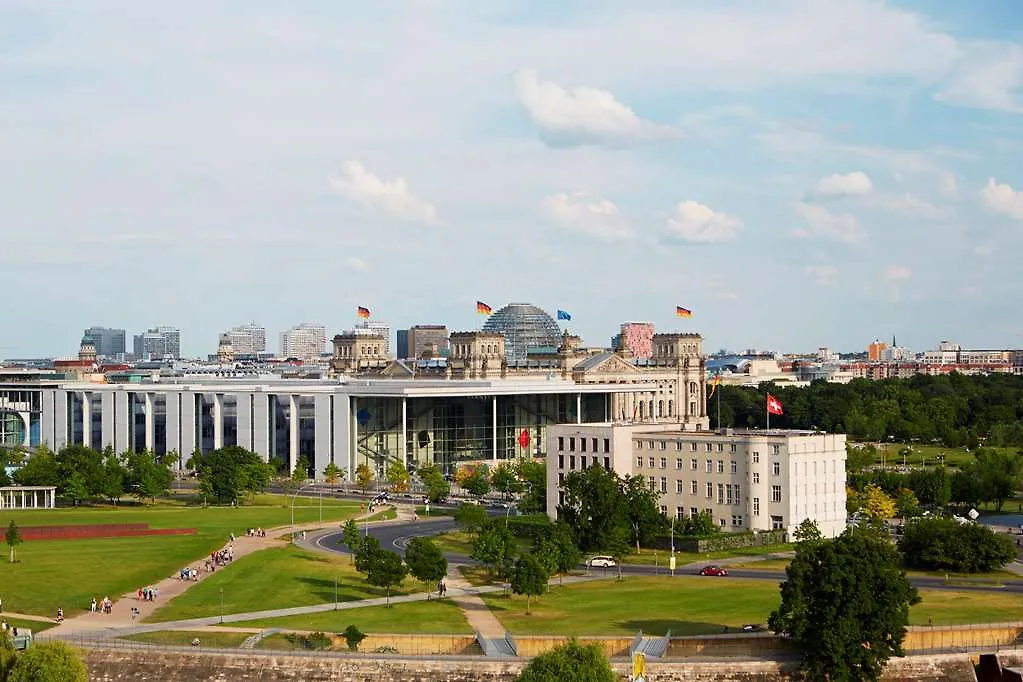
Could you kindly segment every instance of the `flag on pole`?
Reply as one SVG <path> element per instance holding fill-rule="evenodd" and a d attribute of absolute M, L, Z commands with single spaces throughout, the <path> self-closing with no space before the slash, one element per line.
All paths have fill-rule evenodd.
<path fill-rule="evenodd" d="M 362 306 L 357 306 L 357 316 L 363 319 L 369 319 L 371 316 L 371 311 L 367 308 Z"/>
<path fill-rule="evenodd" d="M 557 311 L 557 320 L 571 321 L 572 317 L 569 313 L 563 310 L 559 309 Z"/>
<path fill-rule="evenodd" d="M 476 310 L 478 314 L 485 315 L 492 315 L 492 307 L 483 302 L 478 300 L 476 303 Z"/>
<path fill-rule="evenodd" d="M 768 393 L 767 396 L 767 410 L 768 414 L 783 415 L 783 407 L 780 401 L 772 395 Z"/>
<path fill-rule="evenodd" d="M 720 384 L 721 380 L 721 374 L 716 374 L 713 378 L 711 383 L 712 389 L 709 395 L 708 394 L 708 399 L 713 397 L 715 393 L 717 388 Z"/>
<path fill-rule="evenodd" d="M 688 318 L 692 317 L 692 310 L 688 309 L 681 306 L 676 306 L 676 316 L 683 318 Z"/>

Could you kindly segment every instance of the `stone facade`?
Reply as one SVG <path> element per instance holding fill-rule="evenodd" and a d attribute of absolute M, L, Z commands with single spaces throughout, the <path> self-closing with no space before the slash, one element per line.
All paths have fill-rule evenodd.
<path fill-rule="evenodd" d="M 333 356 L 331 364 L 332 371 L 337 374 L 345 374 L 378 373 L 390 364 L 386 348 L 386 340 L 383 335 L 349 332 L 336 335 L 333 339 Z"/>

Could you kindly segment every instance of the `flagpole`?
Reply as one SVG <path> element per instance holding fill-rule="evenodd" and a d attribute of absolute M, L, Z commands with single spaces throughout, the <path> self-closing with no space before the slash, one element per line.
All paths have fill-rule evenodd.
<path fill-rule="evenodd" d="M 771 413 L 768 399 L 765 399 L 766 417 L 766 428 L 769 432 L 770 428 L 770 415 Z"/>
<path fill-rule="evenodd" d="M 719 431 L 723 431 L 723 427 L 721 423 L 721 406 L 720 401 L 721 397 L 719 392 L 717 398 L 717 424 Z M 720 387 L 718 384 L 715 389 Z"/>

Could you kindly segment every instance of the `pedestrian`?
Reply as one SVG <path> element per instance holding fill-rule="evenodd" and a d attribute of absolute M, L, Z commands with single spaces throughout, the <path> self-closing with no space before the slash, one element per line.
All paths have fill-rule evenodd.
<path fill-rule="evenodd" d="M 90 605 L 90 612 L 94 614 L 97 610 L 97 602 L 96 598 L 92 598 Z"/>

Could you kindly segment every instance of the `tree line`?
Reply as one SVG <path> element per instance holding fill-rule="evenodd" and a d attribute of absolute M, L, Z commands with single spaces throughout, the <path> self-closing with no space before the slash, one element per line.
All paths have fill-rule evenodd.
<path fill-rule="evenodd" d="M 955 373 L 941 376 L 917 375 L 910 378 L 875 381 L 856 379 L 845 385 L 818 380 L 805 387 L 764 384 L 759 387 L 721 386 L 708 409 L 713 427 L 718 427 L 716 400 L 720 399 L 721 427 L 764 427 L 766 395 L 768 390 L 783 403 L 785 414 L 772 417 L 772 425 L 782 428 L 819 429 L 831 432 L 841 432 L 858 439 L 939 442 L 949 447 L 976 447 L 982 440 L 992 446 L 1023 446 L 1023 377 L 1003 373 L 974 376 Z"/>

